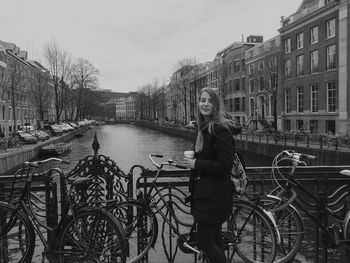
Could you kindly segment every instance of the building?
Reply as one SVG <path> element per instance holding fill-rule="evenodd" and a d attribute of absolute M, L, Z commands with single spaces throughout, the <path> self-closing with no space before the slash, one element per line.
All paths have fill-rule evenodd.
<path fill-rule="evenodd" d="M 286 131 L 304 129 L 313 133 L 330 133 L 344 134 L 349 132 L 349 124 L 350 98 L 348 90 L 349 84 L 349 13 L 349 0 L 304 0 L 296 12 L 286 18 L 282 18 L 280 32 L 283 55 L 283 83 L 281 96 L 283 100 L 281 104 L 282 129 Z"/>
<path fill-rule="evenodd" d="M 222 57 L 223 71 L 223 87 L 222 96 L 224 101 L 225 107 L 226 112 L 227 112 L 234 116 L 235 119 L 238 123 L 245 124 L 247 119 L 246 112 L 246 73 L 245 52 L 258 44 L 263 38 L 260 36 L 250 36 L 247 38 L 247 42 L 235 42 L 229 46 L 218 52 L 216 57 Z M 253 41 L 255 42 L 248 42 Z"/>
<path fill-rule="evenodd" d="M 136 120 L 137 116 L 137 113 L 136 108 L 137 102 L 136 97 L 132 96 L 127 96 L 123 97 L 120 97 L 115 100 L 109 102 L 111 102 L 115 104 L 115 116 L 117 121 L 125 121 Z"/>
<path fill-rule="evenodd" d="M 0 41 L 0 110 L 0 126 L 6 136 L 8 136 L 19 129 L 22 126 L 26 124 L 36 127 L 37 123 L 37 113 L 35 104 L 32 101 L 31 82 L 32 66 L 28 63 L 27 56 L 27 52 L 22 50 L 13 43 L 11 43 Z"/>
<path fill-rule="evenodd" d="M 246 93 L 246 111 L 248 119 L 246 123 L 247 127 L 253 129 L 274 128 L 281 129 L 280 111 L 277 109 L 279 95 L 276 93 L 280 90 L 279 86 L 281 84 L 277 75 L 281 73 L 282 63 L 280 44 L 280 36 L 278 35 L 253 47 L 245 51 L 246 77 L 245 81 Z"/>

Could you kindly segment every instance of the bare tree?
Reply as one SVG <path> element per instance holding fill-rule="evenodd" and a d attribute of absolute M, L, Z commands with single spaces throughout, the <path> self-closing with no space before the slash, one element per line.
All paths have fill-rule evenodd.
<path fill-rule="evenodd" d="M 44 57 L 46 61 L 48 67 L 52 75 L 54 88 L 55 100 L 56 122 L 59 123 L 63 108 L 64 99 L 65 99 L 64 95 L 65 90 L 62 84 L 66 83 L 70 73 L 71 69 L 71 58 L 68 52 L 60 49 L 54 39 L 52 42 L 47 44 L 44 49 Z"/>
<path fill-rule="evenodd" d="M 189 97 L 190 81 L 189 82 L 191 72 L 195 66 L 196 62 L 195 57 L 194 59 L 190 58 L 186 58 L 179 61 L 178 62 L 176 67 L 178 68 L 176 72 L 174 74 L 172 78 L 171 84 L 172 88 L 175 88 L 178 92 L 180 97 L 178 101 L 183 105 L 184 109 L 184 113 L 183 120 L 185 124 L 188 122 L 187 109 Z"/>
<path fill-rule="evenodd" d="M 74 64 L 72 68 L 72 74 L 77 91 L 77 102 L 76 100 L 77 109 L 76 120 L 84 118 L 86 113 L 86 107 L 88 107 L 88 102 L 87 91 L 92 90 L 97 88 L 98 82 L 97 75 L 98 77 L 99 71 L 89 61 L 85 59 L 79 58 Z"/>
<path fill-rule="evenodd" d="M 48 108 L 51 101 L 51 94 L 49 86 L 50 78 L 51 78 L 48 72 L 46 72 L 37 67 L 33 68 L 34 73 L 30 79 L 30 83 L 29 87 L 31 95 L 38 110 L 39 120 L 40 122 L 44 121 L 45 117 L 45 112 Z"/>
<path fill-rule="evenodd" d="M 277 102 L 278 98 L 277 95 L 278 87 L 280 86 L 280 82 L 279 78 L 283 65 L 283 52 L 277 51 L 270 55 L 265 57 L 263 68 L 260 75 L 261 79 L 259 81 L 262 86 L 264 91 L 266 95 L 271 95 L 272 101 L 272 113 L 274 121 L 272 125 L 275 130 L 277 130 Z"/>

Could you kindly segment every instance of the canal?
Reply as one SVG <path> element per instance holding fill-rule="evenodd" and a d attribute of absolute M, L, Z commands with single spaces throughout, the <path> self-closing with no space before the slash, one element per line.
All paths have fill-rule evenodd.
<path fill-rule="evenodd" d="M 155 169 L 147 157 L 149 153 L 163 154 L 165 159 L 172 159 L 177 162 L 181 162 L 184 150 L 193 149 L 194 145 L 194 141 L 172 136 L 143 127 L 133 125 L 121 124 L 116 125 L 110 125 L 98 126 L 87 131 L 83 137 L 74 140 L 72 146 L 72 150 L 61 157 L 72 163 L 64 168 L 67 172 L 75 167 L 78 161 L 88 155 L 93 154 L 92 144 L 95 133 L 100 145 L 99 153 L 108 156 L 116 162 L 120 169 L 127 173 L 134 164 L 142 165 L 147 168 Z M 252 153 L 242 152 L 248 166 L 270 166 L 272 162 L 272 158 Z"/>

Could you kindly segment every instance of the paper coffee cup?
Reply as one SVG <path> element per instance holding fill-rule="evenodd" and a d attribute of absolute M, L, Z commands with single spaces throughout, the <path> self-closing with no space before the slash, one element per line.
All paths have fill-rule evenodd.
<path fill-rule="evenodd" d="M 193 159 L 194 157 L 194 151 L 184 151 L 184 155 L 186 158 Z"/>

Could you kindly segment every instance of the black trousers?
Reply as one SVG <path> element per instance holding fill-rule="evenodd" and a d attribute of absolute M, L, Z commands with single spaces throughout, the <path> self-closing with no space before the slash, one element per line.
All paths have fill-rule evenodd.
<path fill-rule="evenodd" d="M 226 257 L 224 251 L 224 243 L 222 237 L 221 231 L 222 225 L 220 224 L 215 225 L 209 224 L 197 223 L 197 242 L 198 248 L 204 252 L 205 256 L 209 259 L 210 263 L 226 263 Z"/>

